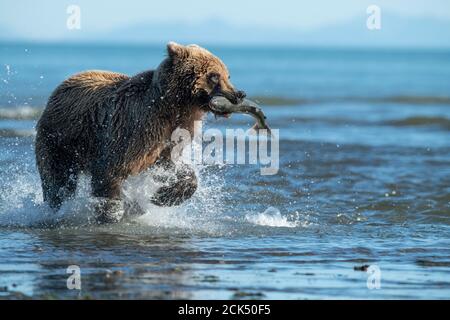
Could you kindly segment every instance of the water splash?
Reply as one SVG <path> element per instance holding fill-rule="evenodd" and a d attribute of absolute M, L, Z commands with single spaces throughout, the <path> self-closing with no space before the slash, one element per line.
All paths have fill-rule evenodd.
<path fill-rule="evenodd" d="M 246 214 L 246 220 L 251 223 L 262 226 L 277 227 L 281 227 L 294 228 L 300 226 L 300 221 L 296 220 L 289 220 L 287 216 L 282 216 L 279 209 L 272 207 L 268 207 L 263 213 L 251 214 Z"/>
<path fill-rule="evenodd" d="M 96 224 L 94 208 L 98 200 L 91 196 L 90 178 L 81 174 L 75 197 L 63 203 L 59 211 L 55 212 L 44 203 L 41 189 L 40 180 L 33 160 L 23 156 L 16 162 L 15 154 L 11 152 L 10 156 L 14 161 L 7 165 L 5 171 L 0 174 L 0 227 L 53 227 L 57 226 L 74 227 Z M 157 169 L 150 169 L 140 175 L 130 178 L 124 183 L 123 190 L 124 202 L 137 202 L 145 214 L 141 216 L 127 216 L 125 223 L 132 221 L 153 228 L 177 228 L 192 232 L 214 232 L 217 219 L 223 209 L 221 189 L 223 185 L 220 175 L 211 173 L 203 167 L 198 166 L 195 168 L 199 183 L 198 189 L 194 196 L 180 206 L 163 208 L 152 204 L 150 200 L 153 194 L 163 184 L 154 178 L 157 173 L 159 176 L 168 174 Z"/>
<path fill-rule="evenodd" d="M 195 164 L 194 169 L 198 178 L 199 187 L 193 197 L 181 205 L 174 207 L 159 207 L 152 204 L 150 200 L 155 191 L 163 184 L 154 176 L 168 175 L 160 169 L 152 168 L 137 176 L 131 177 L 123 184 L 123 195 L 125 203 L 137 203 L 142 210 L 144 214 L 140 216 L 129 216 L 125 210 L 126 219 L 120 224 L 111 228 L 128 228 L 133 232 L 129 225 L 138 226 L 151 232 L 159 230 L 169 229 L 191 234 L 210 234 L 218 235 L 222 234 L 255 232 L 254 228 L 248 228 L 250 224 L 256 226 L 295 228 L 309 223 L 307 217 L 297 214 L 283 216 L 277 208 L 269 208 L 262 213 L 250 213 L 243 217 L 237 213 L 235 205 L 230 204 L 226 190 L 225 172 L 230 168 Z M 0 227 L 23 227 L 27 228 L 46 227 L 79 227 L 96 224 L 95 213 L 94 209 L 98 200 L 91 196 L 90 177 L 81 176 L 75 196 L 64 203 L 58 213 L 51 210 L 43 201 L 40 179 L 35 166 L 34 154 L 30 143 L 9 145 L 10 150 L 4 159 L 0 157 L 4 171 L 0 172 Z"/>
<path fill-rule="evenodd" d="M 91 209 L 94 198 L 85 196 L 87 181 L 81 181 L 80 186 L 80 190 L 74 198 L 64 203 L 59 211 L 56 212 L 43 202 L 43 198 L 38 174 L 26 167 L 22 172 L 19 171 L 13 172 L 8 178 L 2 177 L 1 193 L 0 198 L 0 227 L 20 227 L 24 228 L 37 227 L 54 227 L 59 225 L 70 226 L 75 226 L 88 224 L 94 220 L 94 214 Z"/>
<path fill-rule="evenodd" d="M 164 174 L 159 168 L 151 169 L 143 174 L 128 179 L 124 185 L 123 192 L 126 201 L 131 202 L 136 202 L 145 214 L 136 219 L 139 223 L 158 228 L 178 228 L 194 232 L 198 231 L 211 233 L 217 228 L 216 222 L 223 209 L 222 192 L 223 181 L 221 181 L 220 176 L 203 172 L 204 167 L 198 165 L 195 169 L 199 184 L 196 192 L 193 197 L 181 205 L 173 207 L 160 207 L 152 204 L 149 200 L 157 189 L 163 185 L 160 181 L 155 180 L 154 176 L 160 176 Z"/>

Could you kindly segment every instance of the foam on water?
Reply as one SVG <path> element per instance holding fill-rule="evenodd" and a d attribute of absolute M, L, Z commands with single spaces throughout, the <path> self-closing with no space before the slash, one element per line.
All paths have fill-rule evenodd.
<path fill-rule="evenodd" d="M 256 225 L 274 227 L 281 227 L 294 228 L 300 226 L 300 221 L 296 220 L 289 220 L 287 216 L 282 216 L 279 209 L 272 207 L 268 207 L 263 213 L 249 214 L 246 215 L 246 219 L 247 221 Z"/>

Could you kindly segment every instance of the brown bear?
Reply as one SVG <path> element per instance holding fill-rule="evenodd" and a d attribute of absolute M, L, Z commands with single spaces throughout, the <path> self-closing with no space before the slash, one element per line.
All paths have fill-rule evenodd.
<path fill-rule="evenodd" d="M 52 94 L 38 123 L 35 149 L 37 164 L 41 179 L 44 199 L 52 208 L 59 209 L 63 201 L 72 196 L 76 189 L 79 172 L 91 174 L 92 194 L 100 200 L 97 206 L 97 218 L 99 222 L 116 222 L 123 217 L 117 208 L 121 203 L 121 183 L 131 175 L 136 175 L 154 165 L 160 165 L 166 170 L 172 170 L 176 178 L 171 180 L 170 184 L 158 189 L 151 201 L 158 206 L 178 205 L 193 195 L 197 186 L 197 180 L 193 170 L 186 165 L 181 169 L 170 160 L 172 132 L 178 128 L 188 129 L 193 135 L 194 121 L 199 120 L 210 110 L 208 101 L 215 96 L 225 96 L 231 103 L 239 103 L 245 96 L 244 92 L 235 90 L 230 82 L 228 70 L 222 61 L 205 49 L 195 45 L 184 46 L 171 42 L 167 45 L 168 57 L 154 70 L 143 72 L 131 77 L 118 73 L 103 71 L 87 71 L 74 75 L 60 84 Z"/>

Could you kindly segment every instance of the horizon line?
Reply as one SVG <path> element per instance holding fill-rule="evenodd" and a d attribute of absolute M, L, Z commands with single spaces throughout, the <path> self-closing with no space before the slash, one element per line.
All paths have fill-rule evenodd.
<path fill-rule="evenodd" d="M 205 46 L 210 46 L 222 48 L 234 48 L 238 47 L 245 48 L 263 48 L 276 49 L 282 46 L 288 49 L 302 49 L 343 50 L 396 50 L 439 51 L 446 51 L 450 50 L 450 43 L 443 46 L 417 45 L 392 45 L 374 44 L 370 45 L 338 44 L 297 44 L 290 42 L 274 42 L 268 43 L 256 42 L 250 43 L 243 41 L 216 42 L 206 41 L 178 41 L 185 45 L 199 43 Z M 43 40 L 27 39 L 0 39 L 0 43 L 14 45 L 51 45 L 68 46 L 72 45 L 77 46 L 108 47 L 128 46 L 133 47 L 165 47 L 168 42 L 173 40 L 161 41 L 156 41 L 152 40 L 147 42 L 141 40 L 135 41 L 126 41 L 122 40 L 113 42 L 109 40 L 102 41 L 97 39 L 82 40 L 78 39 L 74 40 L 50 39 Z"/>

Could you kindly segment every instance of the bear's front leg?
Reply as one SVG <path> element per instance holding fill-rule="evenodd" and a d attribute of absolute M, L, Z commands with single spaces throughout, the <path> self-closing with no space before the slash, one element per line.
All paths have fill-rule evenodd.
<path fill-rule="evenodd" d="M 120 198 L 120 193 L 121 193 L 119 181 L 110 181 L 106 179 L 95 176 L 93 176 L 92 181 L 92 191 L 93 195 L 97 198 L 97 202 L 94 209 L 96 216 L 96 220 L 99 224 L 114 223 L 120 222 L 122 220 L 124 211 L 123 202 Z"/>
<path fill-rule="evenodd" d="M 177 166 L 172 161 L 167 161 L 161 164 L 163 169 L 167 172 L 170 171 L 173 175 L 164 182 L 169 183 L 165 186 L 159 188 L 151 200 L 152 203 L 161 206 L 175 206 L 179 205 L 191 197 L 195 192 L 197 188 L 197 178 L 193 169 L 184 163 Z"/>

